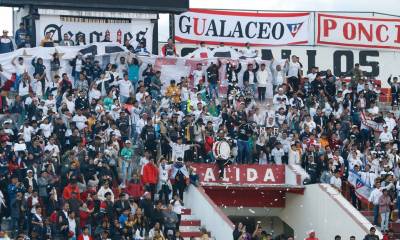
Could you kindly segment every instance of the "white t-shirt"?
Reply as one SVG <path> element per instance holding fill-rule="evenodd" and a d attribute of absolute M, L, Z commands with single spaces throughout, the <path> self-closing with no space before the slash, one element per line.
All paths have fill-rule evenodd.
<path fill-rule="evenodd" d="M 25 142 L 30 142 L 31 140 L 31 136 L 34 131 L 33 127 L 29 126 L 28 127 L 22 126 L 23 130 L 23 138 Z"/>
<path fill-rule="evenodd" d="M 184 153 L 185 151 L 190 149 L 190 145 L 183 144 L 179 144 L 172 142 L 169 143 L 172 149 L 172 160 L 173 162 L 177 161 L 178 158 L 182 158 L 182 161 L 184 158 Z"/>
<path fill-rule="evenodd" d="M 274 148 L 272 151 L 271 155 L 274 157 L 274 160 L 276 164 L 282 164 L 282 158 L 285 154 L 283 148 L 277 149 L 279 148 Z"/>
<path fill-rule="evenodd" d="M 120 94 L 120 95 L 125 97 L 129 97 L 131 92 L 132 92 L 132 83 L 128 80 L 123 80 L 125 79 L 121 80 L 120 80 L 117 82 L 119 86 Z"/>
<path fill-rule="evenodd" d="M 15 71 L 17 75 L 21 75 L 25 72 L 27 72 L 27 68 L 25 64 L 23 63 L 22 65 L 18 63 L 15 65 Z"/>
<path fill-rule="evenodd" d="M 247 58 L 255 58 L 257 56 L 257 52 L 256 49 L 248 48 L 244 48 L 243 50 L 242 48 L 242 52 L 241 50 L 243 56 Z"/>
<path fill-rule="evenodd" d="M 202 70 L 194 70 L 192 74 L 194 82 L 194 86 L 196 87 L 197 85 L 203 77 L 203 75 L 204 75 Z"/>
<path fill-rule="evenodd" d="M 384 143 L 385 143 L 389 142 L 393 140 L 393 137 L 391 132 L 387 131 L 388 132 L 382 132 L 379 137 L 379 140 Z"/>
<path fill-rule="evenodd" d="M 317 73 L 310 73 L 307 75 L 307 79 L 308 78 L 310 83 L 315 80 L 315 79 L 317 75 Z"/>
<path fill-rule="evenodd" d="M 43 134 L 46 138 L 49 138 L 53 130 L 53 127 L 51 123 L 45 124 L 46 123 L 42 123 L 41 125 L 40 123 L 40 129 L 42 130 Z"/>
<path fill-rule="evenodd" d="M 342 185 L 342 182 L 340 178 L 341 177 L 337 178 L 334 176 L 332 176 L 330 180 L 330 184 L 334 186 L 335 188 L 340 189 L 341 189 Z"/>
<path fill-rule="evenodd" d="M 59 152 L 60 152 L 58 146 L 54 144 L 50 144 L 50 142 L 44 149 L 45 152 L 47 150 L 51 152 L 54 150 L 53 155 L 54 156 L 58 156 Z"/>
<path fill-rule="evenodd" d="M 80 130 L 84 129 L 86 126 L 87 119 L 84 115 L 78 116 L 80 115 L 75 115 L 72 119 L 72 121 L 76 123 L 77 128 Z"/>
<path fill-rule="evenodd" d="M 75 67 L 75 71 L 77 72 L 81 72 L 82 68 L 82 60 L 80 59 L 76 59 Z"/>
<path fill-rule="evenodd" d="M 248 78 L 249 84 L 254 84 L 254 72 L 253 71 L 249 71 L 249 80 Z"/>
<path fill-rule="evenodd" d="M 289 79 L 291 77 L 296 77 L 297 79 L 299 72 L 300 68 L 300 64 L 297 62 L 293 63 L 295 62 L 289 62 L 288 75 Z"/>
<path fill-rule="evenodd" d="M 175 203 L 173 205 L 173 212 L 175 212 L 177 214 L 182 214 L 183 205 L 179 202 L 181 201 L 175 201 Z M 174 201 L 175 200 L 171 200 L 171 205 Z"/>

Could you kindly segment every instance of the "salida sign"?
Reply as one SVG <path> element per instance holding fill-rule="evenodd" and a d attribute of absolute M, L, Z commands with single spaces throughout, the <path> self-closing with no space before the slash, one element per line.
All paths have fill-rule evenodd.
<path fill-rule="evenodd" d="M 221 41 L 228 45 L 240 46 L 247 42 L 253 45 L 274 45 L 307 44 L 309 39 L 309 13 L 267 13 L 245 12 L 238 12 L 200 9 L 193 9 L 180 15 L 175 15 L 175 37 L 177 41 L 188 43 L 196 43 L 203 41 L 209 44 L 219 44 Z"/>
<path fill-rule="evenodd" d="M 318 13 L 318 29 L 317 44 L 326 45 L 346 46 L 351 47 L 366 47 L 373 48 L 396 49 L 400 49 L 400 18 L 372 18 L 336 15 Z"/>
<path fill-rule="evenodd" d="M 205 183 L 221 183 L 221 182 L 233 184 L 285 184 L 285 165 L 252 165 L 248 164 L 240 165 L 231 165 L 225 168 L 224 175 L 224 179 L 219 179 L 219 170 L 217 166 L 213 164 L 192 164 L 200 178 L 200 182 Z"/>

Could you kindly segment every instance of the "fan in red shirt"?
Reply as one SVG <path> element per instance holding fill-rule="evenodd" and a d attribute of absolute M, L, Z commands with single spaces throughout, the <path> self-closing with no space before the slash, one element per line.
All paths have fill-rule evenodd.
<path fill-rule="evenodd" d="M 304 240 L 319 240 L 316 236 L 315 238 L 315 234 L 316 234 L 314 230 L 310 230 L 308 233 L 309 237 Z"/>
<path fill-rule="evenodd" d="M 80 193 L 79 188 L 77 184 L 77 180 L 75 179 L 71 179 L 70 183 L 64 188 L 63 193 L 63 198 L 66 200 L 70 199 L 72 196 L 72 192 L 76 192 L 77 194 L 77 198 L 80 199 Z"/>
<path fill-rule="evenodd" d="M 205 130 L 205 137 L 204 148 L 205 152 L 207 155 L 208 156 L 212 159 L 212 147 L 214 143 L 214 139 L 207 130 L 206 132 Z"/>
<path fill-rule="evenodd" d="M 84 227 L 81 234 L 78 236 L 77 240 L 93 240 L 95 239 L 91 236 L 90 236 L 88 227 Z"/>
<path fill-rule="evenodd" d="M 143 171 L 142 180 L 143 184 L 145 187 L 146 191 L 147 191 L 151 192 L 152 196 L 152 200 L 153 198 L 156 190 L 156 186 L 158 182 L 158 177 L 159 171 L 157 167 L 154 163 L 154 158 L 151 158 L 149 162 L 145 165 L 144 164 Z"/>
<path fill-rule="evenodd" d="M 161 50 L 163 56 L 178 57 L 179 55 L 177 54 L 175 44 L 173 43 L 173 39 L 172 38 L 168 39 L 167 45 L 166 43 L 162 48 L 162 52 Z"/>

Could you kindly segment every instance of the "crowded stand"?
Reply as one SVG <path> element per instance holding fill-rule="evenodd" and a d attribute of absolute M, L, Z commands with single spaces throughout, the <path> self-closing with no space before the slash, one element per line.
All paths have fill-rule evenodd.
<path fill-rule="evenodd" d="M 294 55 L 286 59 L 261 60 L 260 53 L 250 45 L 235 49 L 221 44 L 212 50 L 202 41 L 200 47 L 184 58 L 195 58 L 199 55 L 213 56 L 218 49 L 230 52 L 237 59 L 220 57 L 205 66 L 199 62 L 189 75 L 176 79 L 162 79 L 162 73 L 143 60 L 151 55 L 143 42 L 134 47 L 127 41 L 122 51 L 108 62 L 100 62 L 91 55 L 79 53 L 68 62 L 72 71 L 65 72 L 60 63 L 60 53 L 54 53 L 48 66 L 40 57 L 23 55 L 14 57 L 10 63 L 14 68 L 11 78 L 7 77 L 0 65 L 1 87 L 0 109 L 2 116 L 0 135 L 0 221 L 9 220 L 11 231 L 0 233 L 15 238 L 25 235 L 32 239 L 127 239 L 183 239 L 179 230 L 185 189 L 190 185 L 199 186 L 199 177 L 191 163 L 215 163 L 219 170 L 219 177 L 223 179 L 224 167 L 231 164 L 281 164 L 301 166 L 309 176 L 303 184 L 328 183 L 341 192 L 349 185 L 352 204 L 361 211 L 361 201 L 354 188 L 354 178 L 358 175 L 366 186 L 373 189 L 366 198 L 374 212 L 374 223 L 381 231 L 390 235 L 389 222 L 400 221 L 392 214 L 396 208 L 400 211 L 400 168 L 398 151 L 399 131 L 396 113 L 398 106 L 400 87 L 397 76 L 390 77 L 388 81 L 391 87 L 391 108 L 383 108 L 379 102 L 380 85 L 365 76 L 357 63 L 347 75 L 334 76 L 331 69 L 320 69 L 317 62 L 309 72 L 303 68 L 302 59 Z M 11 40 L 6 30 L 0 38 L 0 53 L 8 53 L 20 48 L 29 48 L 29 34 L 22 23 Z M 250 233 L 243 224 L 238 223 L 232 236 L 235 240 L 272 239 L 271 235 L 259 228 Z M 53 42 L 49 33 L 41 41 L 41 47 L 69 46 L 85 46 L 84 40 L 72 41 L 66 33 L 60 43 Z M 161 55 L 167 57 L 180 57 L 172 38 L 161 49 Z M 222 90 L 219 74 L 226 74 L 228 85 Z M 215 143 L 221 148 L 229 148 L 228 153 L 215 154 Z M 373 230 L 364 239 L 378 239 Z M 209 239 L 207 230 L 203 229 L 202 239 Z M 310 232 L 310 239 L 317 239 L 314 232 Z M 102 42 L 111 42 L 106 36 Z"/>

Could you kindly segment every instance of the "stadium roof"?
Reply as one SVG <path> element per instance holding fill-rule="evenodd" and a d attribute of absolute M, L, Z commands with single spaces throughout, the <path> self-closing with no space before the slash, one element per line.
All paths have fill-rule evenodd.
<path fill-rule="evenodd" d="M 47 8 L 66 9 L 94 10 L 125 11 L 143 12 L 164 13 L 180 13 L 188 10 L 189 6 L 189 0 L 178 0 L 180 1 L 172 0 L 111 0 L 113 1 L 107 0 L 0 0 L 0 5 L 4 6 L 17 7 L 23 7 L 27 5 L 31 5 L 35 7 Z"/>

